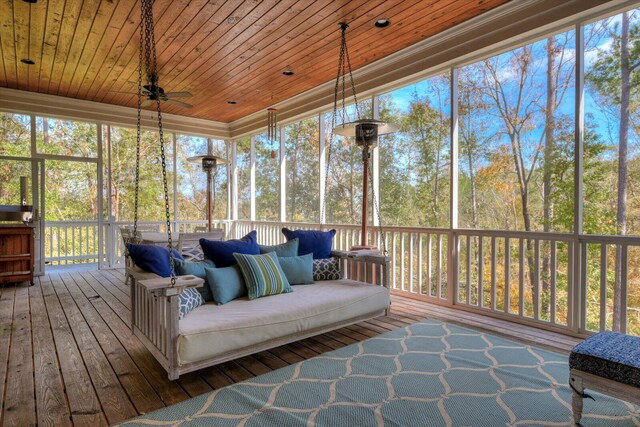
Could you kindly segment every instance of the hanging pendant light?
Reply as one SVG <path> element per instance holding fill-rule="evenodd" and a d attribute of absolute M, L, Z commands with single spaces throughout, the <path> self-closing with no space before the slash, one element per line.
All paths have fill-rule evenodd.
<path fill-rule="evenodd" d="M 361 245 L 353 249 L 374 249 L 368 243 L 368 203 L 369 185 L 371 185 L 372 200 L 378 218 L 380 237 L 384 252 L 386 253 L 385 240 L 383 234 L 381 218 L 374 187 L 370 161 L 371 150 L 377 146 L 379 136 L 396 132 L 400 129 L 397 125 L 373 119 L 361 118 L 355 85 L 353 79 L 346 39 L 346 31 L 349 26 L 345 23 L 339 23 L 341 34 L 341 44 L 337 75 L 334 92 L 334 107 L 332 119 L 332 134 L 348 137 L 355 137 L 356 144 L 362 148 L 363 174 L 363 182 L 361 240 Z M 346 111 L 346 79 L 348 75 L 355 106 L 356 120 L 352 122 L 345 122 L 347 116 Z M 342 97 L 342 123 L 337 126 L 334 121 L 338 115 L 339 89 L 341 89 Z"/>
<path fill-rule="evenodd" d="M 207 177 L 207 227 L 208 232 L 212 232 L 213 228 L 213 190 L 213 179 L 217 170 L 218 165 L 224 164 L 228 163 L 226 159 L 213 155 L 212 148 L 212 144 L 210 140 L 208 140 L 208 150 L 207 154 L 187 158 L 187 161 L 201 165 L 202 171 L 206 173 Z"/>

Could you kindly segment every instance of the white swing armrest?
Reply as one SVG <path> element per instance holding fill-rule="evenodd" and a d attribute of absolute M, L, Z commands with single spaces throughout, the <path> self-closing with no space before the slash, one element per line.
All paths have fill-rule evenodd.
<path fill-rule="evenodd" d="M 390 263 L 392 257 L 385 256 L 381 254 L 379 250 L 359 250 L 347 251 L 333 250 L 331 253 L 332 256 L 337 257 L 343 259 L 351 259 L 378 264 L 385 264 Z"/>
<path fill-rule="evenodd" d="M 157 292 L 162 291 L 161 293 L 165 296 L 178 295 L 186 288 L 195 288 L 202 287 L 204 283 L 203 279 L 193 275 L 186 275 L 182 276 L 175 277 L 175 285 L 172 285 L 170 277 L 166 278 L 158 277 L 149 279 L 141 280 L 138 283 L 148 291 L 151 292 Z"/>

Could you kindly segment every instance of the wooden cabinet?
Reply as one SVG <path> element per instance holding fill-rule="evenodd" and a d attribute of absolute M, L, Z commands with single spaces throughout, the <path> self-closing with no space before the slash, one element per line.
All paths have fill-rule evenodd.
<path fill-rule="evenodd" d="M 33 285 L 34 257 L 34 227 L 17 224 L 4 224 L 0 226 L 0 283 L 30 281 Z"/>

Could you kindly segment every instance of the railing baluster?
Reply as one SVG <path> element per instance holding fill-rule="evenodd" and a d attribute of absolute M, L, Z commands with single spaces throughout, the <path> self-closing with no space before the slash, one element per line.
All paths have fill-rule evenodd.
<path fill-rule="evenodd" d="M 427 241 L 426 239 L 427 245 L 427 282 L 428 294 L 431 295 L 433 294 L 432 289 L 432 253 L 433 255 L 432 246 L 432 241 L 431 234 L 427 232 Z M 440 290 L 436 287 L 434 296 L 439 299 L 440 297 Z"/>
<path fill-rule="evenodd" d="M 539 320 L 540 316 L 539 310 L 540 304 L 540 293 L 541 289 L 540 282 L 540 240 L 535 238 L 534 243 L 534 266 L 534 276 L 532 277 L 532 281 L 534 288 L 532 296 L 533 300 L 534 319 Z"/>
<path fill-rule="evenodd" d="M 442 234 L 438 234 L 436 241 L 436 279 L 437 287 L 439 298 L 443 299 L 442 292 Z M 452 284 L 448 284 L 448 286 L 452 286 Z M 452 244 L 449 241 L 448 244 Z"/>
<path fill-rule="evenodd" d="M 525 239 L 520 237 L 519 242 L 519 267 L 518 276 L 519 284 L 518 307 L 518 312 L 520 316 L 524 316 L 525 296 L 525 285 L 524 281 L 525 275 L 525 263 L 524 261 L 526 257 L 525 246 Z"/>
<path fill-rule="evenodd" d="M 414 255 L 413 250 L 413 246 L 414 234 L 409 232 L 409 236 L 408 261 L 409 285 L 409 291 L 415 293 L 413 276 L 414 272 L 414 264 L 413 259 Z"/>
<path fill-rule="evenodd" d="M 477 283 L 478 289 L 478 299 L 477 303 L 478 307 L 483 307 L 484 292 L 483 285 L 484 264 L 483 245 L 483 236 L 478 236 L 478 285 Z"/>
<path fill-rule="evenodd" d="M 400 234 L 400 263 L 401 267 L 400 272 L 401 288 L 402 290 L 406 290 L 405 276 L 405 233 L 403 232 L 401 233 Z"/>
<path fill-rule="evenodd" d="M 424 288 L 423 277 L 423 237 L 422 233 L 417 233 L 418 250 L 417 259 L 418 271 L 417 275 L 418 281 L 418 294 L 424 294 L 430 295 L 430 289 L 429 292 L 425 292 Z"/>
<path fill-rule="evenodd" d="M 620 333 L 625 334 L 627 333 L 627 328 L 628 318 L 627 314 L 628 310 L 628 292 L 627 294 L 628 286 L 628 245 L 624 244 L 621 244 L 622 247 L 620 264 L 621 264 L 620 296 Z"/>
<path fill-rule="evenodd" d="M 550 264 L 550 308 L 549 306 L 550 313 L 549 317 L 552 324 L 555 324 L 557 320 L 556 315 L 556 297 L 557 269 L 557 241 L 554 240 L 550 242 L 551 247 Z"/>
<path fill-rule="evenodd" d="M 607 244 L 601 244 L 600 247 L 600 323 L 600 330 L 602 331 L 606 330 L 607 306 Z"/>
<path fill-rule="evenodd" d="M 496 237 L 492 235 L 491 240 L 491 309 L 496 311 L 497 303 L 497 291 L 496 287 L 497 277 L 497 250 Z"/>
<path fill-rule="evenodd" d="M 508 236 L 505 239 L 505 263 L 504 270 L 505 274 L 504 283 L 504 309 L 505 313 L 510 313 L 510 265 L 511 261 L 510 246 L 510 242 Z"/>
<path fill-rule="evenodd" d="M 467 234 L 466 239 L 466 282 L 465 286 L 466 288 L 466 292 L 465 301 L 468 306 L 471 300 L 471 280 L 472 276 L 471 272 L 472 260 L 472 244 L 471 246 L 472 240 L 472 236 Z"/>

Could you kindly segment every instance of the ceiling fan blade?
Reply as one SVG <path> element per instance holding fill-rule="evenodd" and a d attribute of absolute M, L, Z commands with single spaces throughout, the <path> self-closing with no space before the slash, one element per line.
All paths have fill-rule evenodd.
<path fill-rule="evenodd" d="M 171 98 L 177 98 L 192 97 L 193 95 L 189 92 L 167 92 L 169 93 L 165 93 L 165 95 Z"/>
<path fill-rule="evenodd" d="M 189 108 L 194 107 L 190 104 L 186 103 L 179 101 L 178 101 L 171 99 L 167 99 L 166 102 L 169 103 L 182 107 L 187 108 Z"/>
<path fill-rule="evenodd" d="M 150 99 L 147 99 L 143 101 L 142 100 L 141 107 L 146 107 L 151 105 L 155 103 L 155 101 Z"/>
<path fill-rule="evenodd" d="M 134 96 L 138 94 L 137 93 L 122 91 L 108 91 L 108 93 L 117 94 L 123 94 L 130 95 Z"/>

